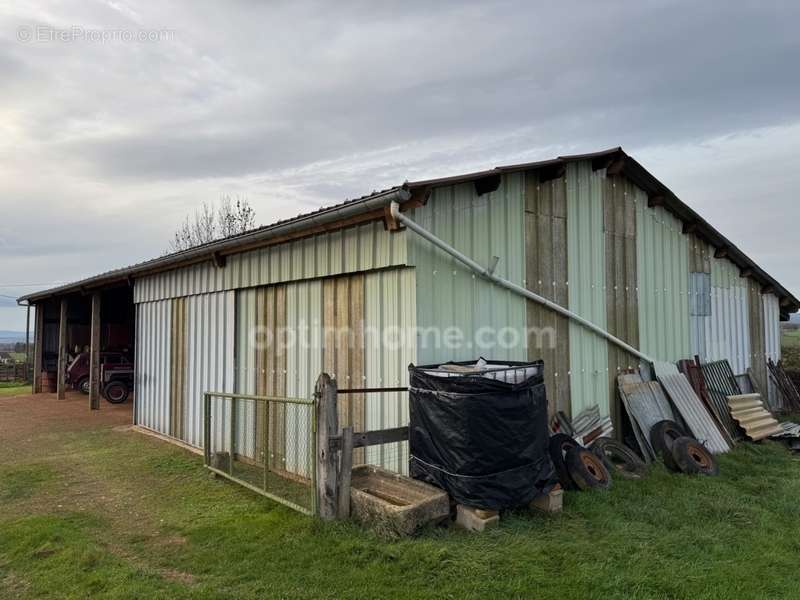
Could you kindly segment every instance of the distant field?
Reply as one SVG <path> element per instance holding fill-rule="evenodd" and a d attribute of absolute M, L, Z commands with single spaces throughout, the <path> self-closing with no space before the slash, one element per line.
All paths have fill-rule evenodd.
<path fill-rule="evenodd" d="M 31 384 L 21 384 L 18 382 L 0 382 L 0 397 L 8 397 L 26 394 L 30 393 L 31 388 Z"/>

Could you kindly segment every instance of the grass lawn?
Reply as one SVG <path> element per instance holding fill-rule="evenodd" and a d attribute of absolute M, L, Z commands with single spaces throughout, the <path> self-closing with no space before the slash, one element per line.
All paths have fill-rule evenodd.
<path fill-rule="evenodd" d="M 778 443 L 744 444 L 722 459 L 720 478 L 692 478 L 668 473 L 659 465 L 645 482 L 617 481 L 608 493 L 566 493 L 564 514 L 551 516 L 522 512 L 504 517 L 499 529 L 478 535 L 434 527 L 414 539 L 389 541 L 348 523 L 326 524 L 301 515 L 222 480 L 212 480 L 204 470 L 199 457 L 137 433 L 106 428 L 75 432 L 46 431 L 15 446 L 0 438 L 0 598 L 66 597 L 79 599 L 93 594 L 109 598 L 507 598 L 568 599 L 781 598 L 798 597 L 800 461 Z"/>
<path fill-rule="evenodd" d="M 20 395 L 29 394 L 31 390 L 31 384 L 22 384 L 15 382 L 0 382 L 0 397 L 8 397 Z"/>
<path fill-rule="evenodd" d="M 800 370 L 800 329 L 796 330 L 782 331 L 781 343 L 782 347 L 782 356 L 784 365 L 787 369 L 796 370 Z"/>

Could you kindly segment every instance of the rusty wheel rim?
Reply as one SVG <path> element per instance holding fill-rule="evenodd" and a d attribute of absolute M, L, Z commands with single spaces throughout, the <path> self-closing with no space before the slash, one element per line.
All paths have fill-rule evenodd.
<path fill-rule="evenodd" d="M 710 458 L 704 448 L 700 447 L 695 444 L 691 444 L 688 448 L 688 454 L 697 465 L 702 469 L 706 470 L 711 468 L 712 464 Z"/>
<path fill-rule="evenodd" d="M 594 479 L 598 481 L 604 482 L 606 479 L 603 466 L 599 459 L 590 453 L 586 452 L 581 454 L 581 462 Z"/>

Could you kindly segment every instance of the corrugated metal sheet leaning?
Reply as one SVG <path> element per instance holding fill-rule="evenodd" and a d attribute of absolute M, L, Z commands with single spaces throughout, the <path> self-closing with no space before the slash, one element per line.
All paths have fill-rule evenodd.
<path fill-rule="evenodd" d="M 732 395 L 726 399 L 730 409 L 732 418 L 736 420 L 745 432 L 746 436 L 755 441 L 760 440 L 783 431 L 775 418 L 764 407 L 760 394 Z"/>
<path fill-rule="evenodd" d="M 676 420 L 671 407 L 658 382 L 652 381 L 643 381 L 642 376 L 638 374 L 623 374 L 618 377 L 620 396 L 624 407 L 630 418 L 635 437 L 647 463 L 659 459 L 650 442 L 650 431 L 655 424 L 663 420 Z"/>
<path fill-rule="evenodd" d="M 695 393 L 686 377 L 680 373 L 674 364 L 666 363 L 656 363 L 655 368 L 657 377 L 673 404 L 679 412 L 688 428 L 697 440 L 704 444 L 713 453 L 724 453 L 729 451 L 730 447 L 700 399 Z"/>
<path fill-rule="evenodd" d="M 702 364 L 701 368 L 708 393 L 709 400 L 719 421 L 723 424 L 731 439 L 735 441 L 741 438 L 741 430 L 731 416 L 727 401 L 728 396 L 742 394 L 728 360 L 723 360 L 710 363 Z"/>

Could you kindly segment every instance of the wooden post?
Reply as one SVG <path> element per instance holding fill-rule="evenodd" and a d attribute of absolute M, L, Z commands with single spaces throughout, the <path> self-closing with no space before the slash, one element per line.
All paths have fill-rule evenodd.
<path fill-rule="evenodd" d="M 91 300 L 90 350 L 89 365 L 89 385 L 90 407 L 93 410 L 99 410 L 100 401 L 100 325 L 101 299 L 100 292 L 93 292 Z"/>
<path fill-rule="evenodd" d="M 59 332 L 58 343 L 57 380 L 57 399 L 65 399 L 65 390 L 66 352 L 67 318 L 68 301 L 66 297 L 62 297 L 60 304 L 60 309 Z"/>
<path fill-rule="evenodd" d="M 316 486 L 317 504 L 319 515 L 322 519 L 329 520 L 334 519 L 338 512 L 338 452 L 331 451 L 329 440 L 339 433 L 337 406 L 337 391 L 336 384 L 327 373 L 322 373 L 317 381 L 315 391 L 316 413 Z"/>
<path fill-rule="evenodd" d="M 41 383 L 43 364 L 43 357 L 44 307 L 43 303 L 35 304 L 34 360 L 32 393 L 42 393 L 42 387 Z"/>
<path fill-rule="evenodd" d="M 342 430 L 342 439 L 339 481 L 338 483 L 339 491 L 337 517 L 340 519 L 347 519 L 350 515 L 350 492 L 353 458 L 353 427 L 347 427 Z"/>
<path fill-rule="evenodd" d="M 26 334 L 25 357 L 25 382 L 27 383 L 31 374 L 30 351 L 30 303 L 27 304 L 26 321 Z"/>

